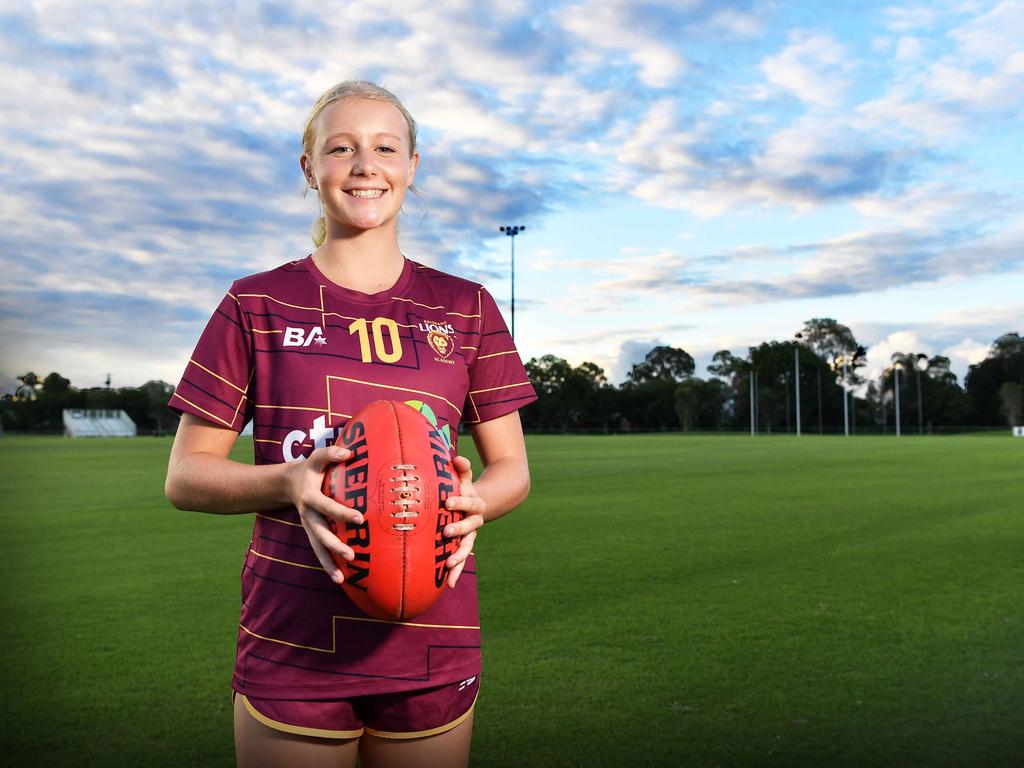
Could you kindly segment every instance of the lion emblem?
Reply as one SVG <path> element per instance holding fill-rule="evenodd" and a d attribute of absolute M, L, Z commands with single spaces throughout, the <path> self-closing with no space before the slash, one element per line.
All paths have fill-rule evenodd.
<path fill-rule="evenodd" d="M 444 332 L 440 330 L 430 330 L 427 336 L 428 345 L 436 352 L 439 357 L 446 358 L 452 353 L 454 346 L 450 337 Z"/>

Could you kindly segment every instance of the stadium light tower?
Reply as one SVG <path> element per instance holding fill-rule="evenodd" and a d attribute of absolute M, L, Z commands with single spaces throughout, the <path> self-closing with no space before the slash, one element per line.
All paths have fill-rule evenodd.
<path fill-rule="evenodd" d="M 514 342 L 515 337 L 515 236 L 526 229 L 524 225 L 517 225 L 515 226 L 501 226 L 499 230 L 510 237 L 511 245 L 511 335 Z"/>
<path fill-rule="evenodd" d="M 750 376 L 751 400 L 751 434 L 754 435 L 758 434 L 756 417 L 757 409 L 757 393 L 758 379 L 757 381 L 758 372 L 754 370 L 754 347 L 750 347 L 751 353 Z"/>
<path fill-rule="evenodd" d="M 796 431 L 797 437 L 801 435 L 800 389 L 800 379 L 799 356 L 800 343 L 802 339 L 802 333 L 798 331 L 795 335 L 796 343 L 794 347 L 795 383 L 795 404 L 796 426 Z"/>
<path fill-rule="evenodd" d="M 898 438 L 901 434 L 900 401 L 899 372 L 903 365 L 898 361 L 893 364 L 894 380 L 894 385 L 895 431 Z"/>
<path fill-rule="evenodd" d="M 843 396 L 843 408 L 844 436 L 849 436 L 849 413 L 848 402 L 847 379 L 847 371 L 848 355 L 841 355 L 834 359 L 833 366 L 833 371 L 837 366 L 841 367 L 842 373 L 841 385 Z"/>
<path fill-rule="evenodd" d="M 916 374 L 918 409 L 919 435 L 923 435 L 923 414 L 922 397 L 921 374 L 922 370 L 921 365 L 922 361 L 927 370 L 927 356 L 919 352 L 914 359 L 914 366 Z"/>

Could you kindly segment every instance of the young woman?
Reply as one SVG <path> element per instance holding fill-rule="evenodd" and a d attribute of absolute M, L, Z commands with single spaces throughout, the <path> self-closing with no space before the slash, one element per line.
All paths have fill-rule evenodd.
<path fill-rule="evenodd" d="M 343 82 L 323 94 L 306 121 L 300 165 L 309 188 L 318 193 L 324 214 L 314 228 L 315 251 L 306 258 L 236 281 L 209 321 L 170 404 L 183 414 L 169 462 L 165 493 L 177 508 L 224 514 L 255 513 L 253 534 L 242 572 L 242 607 L 233 683 L 236 755 L 239 766 L 304 765 L 360 766 L 455 766 L 468 764 L 474 702 L 480 683 L 480 645 L 473 546 L 479 527 L 521 504 L 530 489 L 527 458 L 517 409 L 536 398 L 493 298 L 479 285 L 423 266 L 404 257 L 397 241 L 398 215 L 419 163 L 414 120 L 393 94 L 368 82 Z M 446 504 L 465 516 L 445 529 L 444 536 L 464 538 L 449 560 L 451 589 L 413 622 L 384 622 L 366 617 L 339 588 L 343 576 L 330 553 L 350 560 L 355 553 L 329 531 L 327 520 L 361 523 L 361 515 L 320 493 L 324 468 L 350 455 L 333 442 L 349 416 L 376 399 L 401 400 L 433 413 L 455 449 L 460 421 L 468 424 L 485 469 L 474 481 L 468 459 L 455 458 L 463 491 Z M 251 418 L 254 425 L 255 467 L 227 459 L 237 434 Z"/>

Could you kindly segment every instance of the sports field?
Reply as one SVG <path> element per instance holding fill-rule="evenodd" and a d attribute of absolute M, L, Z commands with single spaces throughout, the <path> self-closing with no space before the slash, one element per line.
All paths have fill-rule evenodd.
<path fill-rule="evenodd" d="M 688 436 L 530 437 L 534 491 L 524 508 L 485 529 L 477 547 L 485 643 L 485 666 L 472 759 L 476 766 L 1017 766 L 1024 752 L 1024 441 L 1001 435 L 928 438 Z M 239 575 L 251 520 L 177 512 L 162 497 L 168 440 L 83 441 L 0 438 L 3 510 L 0 514 L 1 764 L 129 766 L 233 765 L 229 684 L 239 603 Z M 241 441 L 236 456 L 246 458 L 252 444 Z"/>

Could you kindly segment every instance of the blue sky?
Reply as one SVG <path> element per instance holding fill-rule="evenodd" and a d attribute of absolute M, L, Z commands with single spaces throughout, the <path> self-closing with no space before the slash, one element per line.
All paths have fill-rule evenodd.
<path fill-rule="evenodd" d="M 509 241 L 497 229 L 504 224 L 527 225 L 516 243 L 516 337 L 524 359 L 548 353 L 602 365 L 615 383 L 656 343 L 682 347 L 696 357 L 700 375 L 714 351 L 791 338 L 809 317 L 832 317 L 849 326 L 868 349 L 868 373 L 877 374 L 895 350 L 947 355 L 960 378 L 1001 333 L 1024 330 L 1024 2 L 956 2 L 512 2 L 268 3 L 204 4 L 44 1 L 0 4 L 0 171 L 3 345 L 0 390 L 18 373 L 59 371 L 78 386 L 137 385 L 155 377 L 175 383 L 207 318 L 233 278 L 307 255 L 315 202 L 303 198 L 298 158 L 303 120 L 318 95 L 339 79 L 371 79 L 393 89 L 421 124 L 420 199 L 408 203 L 400 238 L 409 258 L 482 281 L 509 310 Z"/>

